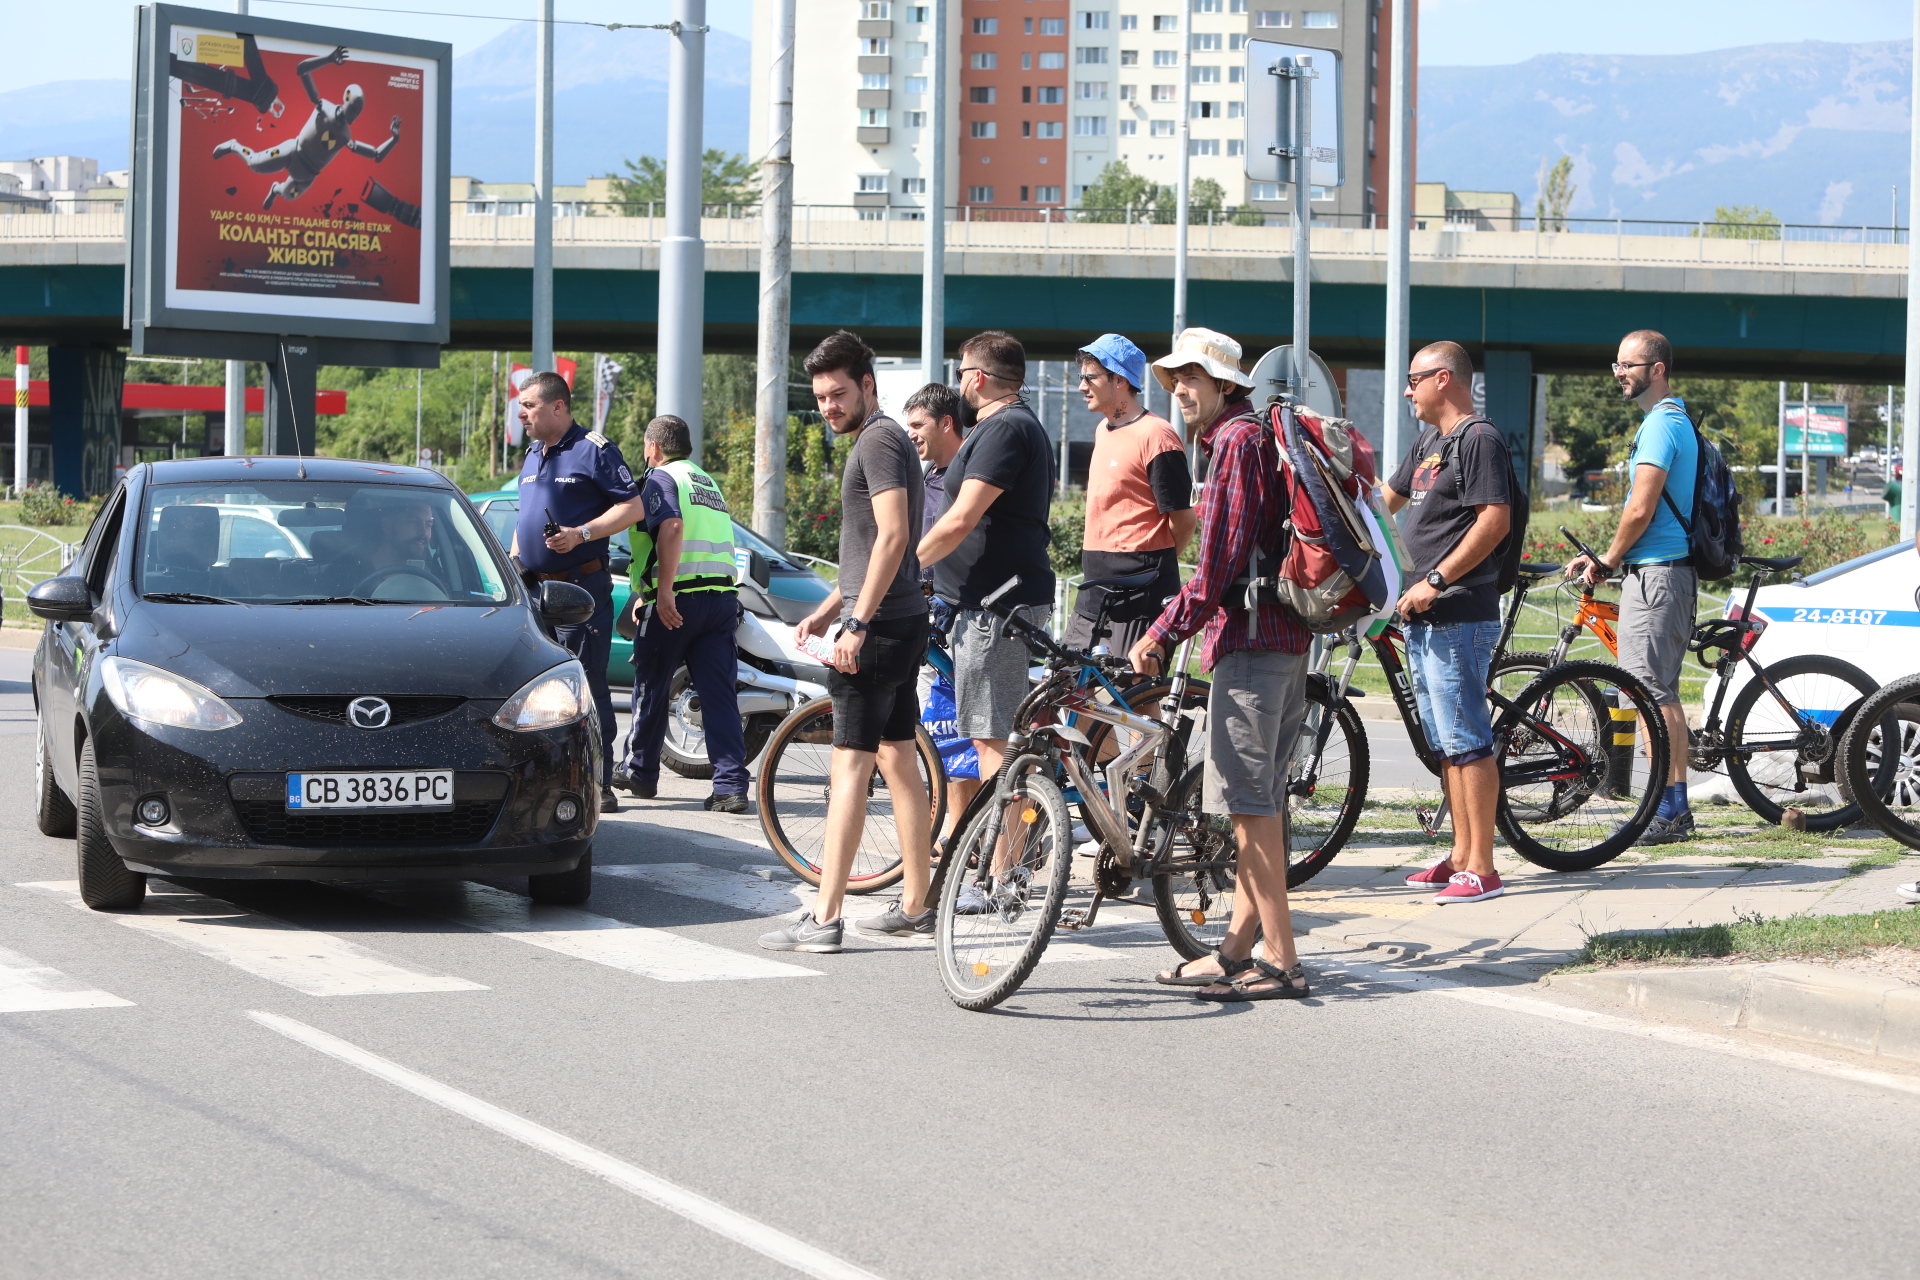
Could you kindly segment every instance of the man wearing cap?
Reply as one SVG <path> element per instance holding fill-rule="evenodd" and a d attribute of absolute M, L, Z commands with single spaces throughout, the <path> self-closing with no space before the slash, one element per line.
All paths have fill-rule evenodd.
<path fill-rule="evenodd" d="M 1079 351 L 1080 387 L 1088 409 L 1103 416 L 1096 428 L 1087 484 L 1082 567 L 1085 581 L 1127 577 L 1152 570 L 1158 577 L 1148 590 L 1108 611 L 1109 636 L 1102 641 L 1115 653 L 1127 653 L 1180 585 L 1178 558 L 1198 524 L 1192 505 L 1192 479 L 1182 441 L 1165 419 L 1151 414 L 1138 402 L 1147 369 L 1145 354 L 1123 335 L 1108 333 Z M 1070 648 L 1091 648 L 1093 627 L 1105 593 L 1103 588 L 1082 589 L 1063 641 Z"/>
<path fill-rule="evenodd" d="M 1199 998 L 1226 1002 L 1303 998 L 1310 989 L 1296 956 L 1286 886 L 1289 841 L 1287 799 L 1290 753 L 1302 722 L 1309 633 L 1291 611 L 1269 597 L 1247 598 L 1250 563 L 1256 548 L 1270 556 L 1281 551 L 1286 505 L 1274 435 L 1247 399 L 1253 382 L 1240 368 L 1241 346 L 1223 333 L 1189 328 L 1178 336 L 1173 353 L 1155 362 L 1154 373 L 1178 404 L 1190 436 L 1196 435 L 1211 467 L 1199 510 L 1198 570 L 1129 652 L 1133 667 L 1142 674 L 1157 674 L 1180 641 L 1204 628 L 1203 665 L 1212 672 L 1203 806 L 1206 812 L 1230 814 L 1238 850 L 1237 881 L 1231 925 L 1218 951 L 1159 974 L 1162 984 L 1194 987 Z M 1265 959 L 1254 955 L 1263 932 Z"/>

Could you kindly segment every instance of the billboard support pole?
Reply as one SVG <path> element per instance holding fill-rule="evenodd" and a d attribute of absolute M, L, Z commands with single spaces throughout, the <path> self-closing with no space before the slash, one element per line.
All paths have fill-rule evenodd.
<path fill-rule="evenodd" d="M 701 239 L 702 167 L 702 98 L 704 67 L 705 0 L 674 0 L 671 38 L 666 152 L 665 231 L 659 246 L 657 412 L 681 417 L 690 427 L 694 460 L 702 458 L 703 418 L 704 245 Z"/>
<path fill-rule="evenodd" d="M 922 293 L 921 356 L 923 382 L 944 381 L 944 266 L 948 123 L 947 100 L 947 0 L 932 0 L 932 125 L 923 162 L 927 183 Z"/>
<path fill-rule="evenodd" d="M 791 334 L 793 54 L 795 35 L 795 0 L 777 0 L 769 76 L 768 150 L 762 164 L 760 292 L 753 529 L 775 547 L 786 546 L 786 507 L 788 392 Z"/>
<path fill-rule="evenodd" d="M 315 345 L 311 340 L 294 337 L 281 337 L 276 345 L 278 359 L 268 363 L 269 382 L 266 406 L 263 454 L 313 456 L 315 433 L 315 403 L 318 361 Z"/>
<path fill-rule="evenodd" d="M 1800 509 L 1804 512 L 1811 510 L 1812 501 L 1811 472 L 1809 457 L 1809 437 L 1813 425 L 1810 404 L 1810 384 L 1803 382 L 1803 392 L 1801 406 L 1802 430 L 1801 470 L 1802 480 L 1802 491 Z"/>
<path fill-rule="evenodd" d="M 243 456 L 246 452 L 246 365 L 244 361 L 227 360 L 225 368 L 224 438 L 223 453 L 227 456 Z M 249 0 L 235 0 L 236 14 L 245 15 L 249 13 Z"/>
<path fill-rule="evenodd" d="M 552 245 L 553 227 L 553 40 L 554 0 L 539 0 L 536 49 L 534 220 L 531 363 L 536 372 L 554 369 Z"/>
<path fill-rule="evenodd" d="M 1412 139 L 1413 111 L 1412 17 L 1414 0 L 1391 0 L 1390 93 L 1388 181 L 1388 240 L 1381 456 L 1381 464 L 1389 474 L 1406 452 L 1408 407 L 1403 393 L 1410 359 L 1410 234 L 1412 223 Z"/>
<path fill-rule="evenodd" d="M 1776 501 L 1774 512 L 1776 517 L 1786 516 L 1786 381 L 1780 381 L 1778 385 L 1778 431 L 1776 465 Z"/>
<path fill-rule="evenodd" d="M 1906 344 L 1904 378 L 1906 389 L 1903 422 L 1902 452 L 1904 463 L 1900 523 L 1901 539 L 1914 539 L 1920 511 L 1920 405 L 1916 404 L 1915 388 L 1920 387 L 1920 292 L 1909 286 L 1907 291 Z M 1910 223 L 1913 192 L 1920 192 L 1920 130 L 1913 130 L 1911 141 L 1910 164 Z M 1920 238 L 1909 231 L 1909 281 L 1920 279 Z M 1920 59 L 1912 68 L 1913 88 L 1920 92 Z M 1914 8 L 1914 33 L 1920 37 L 1920 5 Z"/>

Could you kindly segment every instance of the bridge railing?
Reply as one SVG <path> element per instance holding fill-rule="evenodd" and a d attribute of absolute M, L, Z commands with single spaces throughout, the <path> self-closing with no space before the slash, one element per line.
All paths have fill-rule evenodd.
<path fill-rule="evenodd" d="M 1410 235 L 1415 259 L 1778 268 L 1903 273 L 1908 265 L 1905 227 L 1689 222 L 1672 220 L 1491 218 L 1474 219 L 1429 219 Z M 963 206 L 948 211 L 946 233 L 949 249 L 1018 252 L 1165 255 L 1173 252 L 1175 231 L 1170 210 Z M 813 204 L 793 209 L 793 242 L 796 249 L 920 250 L 927 225 L 917 209 Z M 656 246 L 665 229 L 664 210 L 658 204 L 595 205 L 570 201 L 553 221 L 556 246 Z M 1286 258 L 1292 251 L 1288 215 L 1242 210 L 1195 210 L 1189 240 L 1191 254 Z M 115 213 L 0 217 L 0 242 L 120 241 L 123 223 Z M 1315 216 L 1312 249 L 1315 258 L 1385 258 L 1390 234 L 1372 216 Z M 448 228 L 455 246 L 532 244 L 533 217 L 470 213 L 457 203 Z M 761 232 L 756 205 L 708 205 L 700 232 L 709 246 L 757 249 Z"/>

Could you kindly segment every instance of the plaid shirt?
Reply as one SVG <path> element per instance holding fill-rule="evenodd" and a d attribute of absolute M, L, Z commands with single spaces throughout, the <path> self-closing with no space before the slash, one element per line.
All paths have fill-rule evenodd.
<path fill-rule="evenodd" d="M 1202 488 L 1197 569 L 1146 634 L 1170 653 L 1175 645 L 1205 627 L 1202 667 L 1211 671 L 1222 656 L 1241 649 L 1269 650 L 1295 654 L 1307 652 L 1312 637 L 1291 611 L 1276 603 L 1263 603 L 1251 614 L 1229 584 L 1245 571 L 1254 546 L 1275 550 L 1281 543 L 1285 511 L 1276 443 L 1265 421 L 1233 419 L 1253 412 L 1248 400 L 1236 400 L 1224 406 L 1220 417 L 1201 435 L 1201 448 L 1209 460 L 1208 481 Z"/>

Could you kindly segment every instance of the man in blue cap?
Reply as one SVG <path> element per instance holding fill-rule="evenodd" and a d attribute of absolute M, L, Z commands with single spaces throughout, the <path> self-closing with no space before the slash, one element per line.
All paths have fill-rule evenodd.
<path fill-rule="evenodd" d="M 1191 474 L 1183 441 L 1166 419 L 1150 414 L 1138 399 L 1147 373 L 1144 353 L 1126 337 L 1109 332 L 1080 350 L 1080 388 L 1089 409 L 1100 415 L 1088 474 L 1082 566 L 1086 581 L 1127 576 L 1151 570 L 1160 575 L 1149 591 L 1109 612 L 1110 636 L 1101 641 L 1115 653 L 1126 654 L 1158 615 L 1164 601 L 1180 591 L 1178 556 L 1196 530 Z M 1087 648 L 1104 592 L 1097 588 L 1081 591 L 1064 640 L 1070 647 Z"/>

